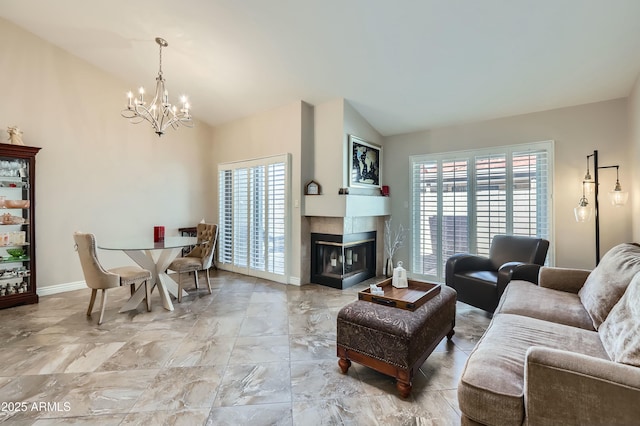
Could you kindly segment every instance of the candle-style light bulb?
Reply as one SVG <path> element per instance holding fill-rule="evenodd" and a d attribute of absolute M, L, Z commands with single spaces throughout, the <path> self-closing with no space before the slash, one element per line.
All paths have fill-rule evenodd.
<path fill-rule="evenodd" d="M 131 109 L 132 107 L 132 103 L 133 95 L 131 91 L 129 91 L 127 92 L 128 104 L 128 108 Z"/>
<path fill-rule="evenodd" d="M 144 92 L 145 92 L 143 87 L 140 87 L 139 90 L 139 103 L 142 104 L 144 103 Z"/>

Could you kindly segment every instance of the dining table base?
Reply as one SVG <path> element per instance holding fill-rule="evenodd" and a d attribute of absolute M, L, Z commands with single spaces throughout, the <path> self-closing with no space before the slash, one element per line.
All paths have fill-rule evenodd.
<path fill-rule="evenodd" d="M 182 251 L 181 247 L 175 248 L 168 248 L 161 250 L 124 250 L 125 253 L 136 263 L 141 267 L 148 270 L 152 273 L 151 284 L 153 289 L 157 288 L 164 308 L 170 311 L 174 310 L 170 295 L 178 298 L 178 283 L 169 276 L 166 272 L 169 265 L 177 256 Z M 140 286 L 120 310 L 120 312 L 125 312 L 131 310 L 136 309 L 146 296 L 143 286 Z M 183 288 L 182 293 L 182 297 L 187 296 L 188 294 Z M 160 252 L 159 256 L 155 257 L 153 251 Z"/>

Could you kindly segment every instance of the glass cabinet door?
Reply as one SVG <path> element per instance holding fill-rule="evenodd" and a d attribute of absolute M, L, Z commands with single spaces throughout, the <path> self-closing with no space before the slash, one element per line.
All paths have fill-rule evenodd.
<path fill-rule="evenodd" d="M 0 297 L 30 292 L 30 240 L 28 233 L 30 206 L 29 164 L 27 160 L 0 156 Z"/>
<path fill-rule="evenodd" d="M 7 144 L 0 143 L 0 309 L 23 304 L 38 303 L 38 296 L 36 291 L 35 262 L 35 219 L 34 215 L 35 173 L 35 156 L 40 148 Z"/>

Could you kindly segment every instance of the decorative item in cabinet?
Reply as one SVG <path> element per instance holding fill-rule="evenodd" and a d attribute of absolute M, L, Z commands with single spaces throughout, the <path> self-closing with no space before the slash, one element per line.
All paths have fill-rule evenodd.
<path fill-rule="evenodd" d="M 6 308 L 26 304 L 38 303 L 36 279 L 35 214 L 35 189 L 36 155 L 40 149 L 36 147 L 0 143 L 0 208 L 5 211 L 0 216 L 0 308 Z"/>

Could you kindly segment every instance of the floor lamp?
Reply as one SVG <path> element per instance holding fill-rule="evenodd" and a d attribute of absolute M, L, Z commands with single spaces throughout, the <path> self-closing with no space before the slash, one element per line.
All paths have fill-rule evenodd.
<path fill-rule="evenodd" d="M 609 192 L 610 200 L 614 206 L 621 206 L 625 204 L 628 198 L 628 192 L 622 190 L 619 180 L 619 165 L 603 166 L 598 166 L 598 151 L 594 150 L 593 154 L 587 155 L 587 169 L 582 185 L 583 194 L 578 206 L 574 208 L 575 219 L 579 222 L 585 222 L 589 220 L 593 212 L 588 202 L 587 196 L 594 193 L 595 215 L 595 232 L 596 266 L 600 261 L 600 235 L 599 212 L 599 202 L 598 198 L 599 192 L 599 185 L 598 174 L 600 169 L 616 169 L 616 184 L 613 190 Z M 594 174 L 592 179 L 589 169 L 590 159 L 593 159 L 593 168 Z"/>

